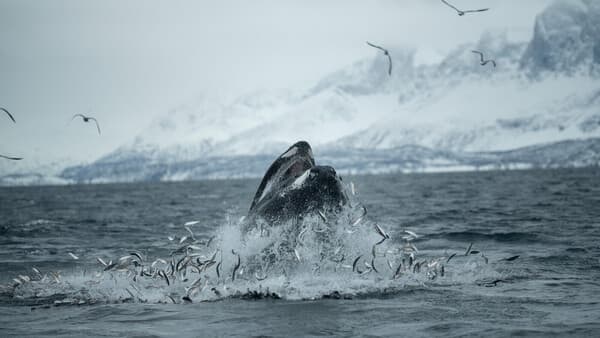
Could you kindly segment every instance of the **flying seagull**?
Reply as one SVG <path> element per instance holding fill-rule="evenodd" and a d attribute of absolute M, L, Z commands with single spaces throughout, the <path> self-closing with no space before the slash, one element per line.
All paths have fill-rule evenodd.
<path fill-rule="evenodd" d="M 495 69 L 496 66 L 496 64 L 495 60 L 491 59 L 489 59 L 485 60 L 484 57 L 483 53 L 479 51 L 473 50 L 472 52 L 479 55 L 480 57 L 480 64 L 481 66 L 485 66 L 487 63 L 491 62 Z"/>
<path fill-rule="evenodd" d="M 388 58 L 389 64 L 388 73 L 391 77 L 392 67 L 392 60 L 388 50 L 385 49 L 379 46 L 372 44 L 371 43 L 367 41 L 366 43 L 370 46 L 378 49 L 384 52 L 384 56 L 385 54 Z"/>
<path fill-rule="evenodd" d="M 467 13 L 470 13 L 481 12 L 489 10 L 489 8 L 480 9 L 474 10 L 460 10 L 451 4 L 444 0 L 441 0 L 443 3 L 457 11 L 457 13 L 459 16 L 463 16 Z"/>
<path fill-rule="evenodd" d="M 101 134 L 100 128 L 98 123 L 96 119 L 93 117 L 89 117 L 85 116 L 82 114 L 75 114 L 72 119 L 72 120 L 76 118 L 76 117 L 80 117 L 82 118 L 84 122 L 89 122 L 90 120 L 94 121 L 97 127 L 98 133 Z"/>
<path fill-rule="evenodd" d="M 1 155 L 0 156 L 0 157 L 10 160 L 22 160 L 23 158 L 16 157 L 12 157 Z"/>
<path fill-rule="evenodd" d="M 16 122 L 14 118 L 10 112 L 4 108 L 0 107 L 0 110 L 4 111 L 7 115 L 8 113 L 8 115 L 13 122 L 16 123 Z"/>

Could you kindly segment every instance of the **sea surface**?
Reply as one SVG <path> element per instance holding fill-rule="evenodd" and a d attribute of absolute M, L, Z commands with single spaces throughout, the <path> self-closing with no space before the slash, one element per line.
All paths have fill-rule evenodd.
<path fill-rule="evenodd" d="M 537 170 L 343 177 L 350 193 L 354 185 L 351 207 L 336 220 L 316 215 L 303 221 L 245 233 L 240 229 L 259 180 L 241 180 L 0 188 L 0 336 L 152 337 L 261 336 L 487 336 L 600 336 L 600 169 L 579 169 L 575 170 Z M 191 256 L 192 264 L 170 274 L 170 263 Z M 378 233 L 377 225 L 387 236 Z"/>

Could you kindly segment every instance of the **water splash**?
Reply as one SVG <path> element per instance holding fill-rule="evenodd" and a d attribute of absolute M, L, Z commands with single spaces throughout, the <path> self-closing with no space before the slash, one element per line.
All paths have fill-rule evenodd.
<path fill-rule="evenodd" d="M 169 256 L 161 257 L 145 257 L 142 253 L 130 252 L 121 257 L 110 260 L 99 258 L 97 270 L 67 273 L 34 271 L 31 275 L 15 277 L 12 284 L 0 286 L 0 297 L 9 302 L 31 305 L 51 306 L 122 302 L 175 303 L 214 301 L 230 298 L 282 298 L 291 300 L 366 297 L 395 293 L 407 288 L 428 288 L 459 284 L 492 283 L 502 277 L 483 255 L 471 255 L 468 251 L 452 257 L 435 251 L 419 250 L 416 245 L 420 240 L 418 235 L 405 228 L 389 234 L 386 229 L 393 229 L 392 225 L 378 224 L 366 218 L 366 210 L 359 202 L 352 200 L 349 206 L 333 217 L 320 212 L 274 226 L 258 222 L 249 228 L 245 219 L 236 219 L 228 215 L 223 225 L 208 239 L 197 239 L 193 231 L 194 222 L 187 222 L 177 236 L 169 237 L 169 245 L 173 248 Z"/>

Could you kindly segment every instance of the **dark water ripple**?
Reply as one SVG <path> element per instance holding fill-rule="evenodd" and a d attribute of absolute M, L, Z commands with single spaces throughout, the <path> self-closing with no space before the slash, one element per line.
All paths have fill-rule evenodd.
<path fill-rule="evenodd" d="M 482 257 L 464 257 L 468 244 L 487 255 L 492 271 L 481 275 L 449 277 L 436 284 L 374 291 L 353 295 L 352 299 L 326 299 L 310 301 L 229 299 L 211 303 L 187 304 L 100 303 L 77 306 L 34 306 L 36 300 L 0 296 L 0 336 L 17 336 L 193 337 L 202 336 L 446 336 L 599 336 L 600 327 L 600 171 L 591 169 L 573 170 L 527 171 L 348 177 L 344 181 L 354 181 L 361 199 L 369 210 L 369 216 L 384 226 L 397 239 L 406 227 L 423 236 L 414 242 L 424 253 L 457 254 L 452 264 L 471 264 Z M 7 283 L 18 274 L 28 274 L 34 266 L 40 269 L 77 273 L 96 267 L 95 257 L 119 256 L 130 250 L 140 250 L 149 255 L 162 255 L 170 251 L 166 237 L 180 231 L 184 222 L 198 219 L 197 235 L 204 238 L 231 218 L 235 219 L 245 214 L 258 180 L 231 180 L 171 183 L 115 184 L 87 186 L 0 188 L 0 283 Z M 37 301 L 46 304 L 71 296 L 58 293 Z M 76 263 L 66 254 L 69 250 L 82 258 Z M 520 258 L 509 262 L 503 259 L 515 255 Z"/>

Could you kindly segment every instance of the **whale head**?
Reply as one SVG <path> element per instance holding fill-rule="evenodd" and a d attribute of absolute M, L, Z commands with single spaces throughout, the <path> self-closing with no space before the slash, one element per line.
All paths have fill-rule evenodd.
<path fill-rule="evenodd" d="M 332 211 L 340 208 L 349 201 L 340 178 L 331 166 L 316 166 L 310 145 L 304 141 L 299 141 L 290 147 L 274 161 L 267 171 L 256 192 L 249 211 L 249 216 L 262 218 L 271 221 L 282 221 L 294 217 L 302 216 L 318 210 L 325 211 Z"/>

